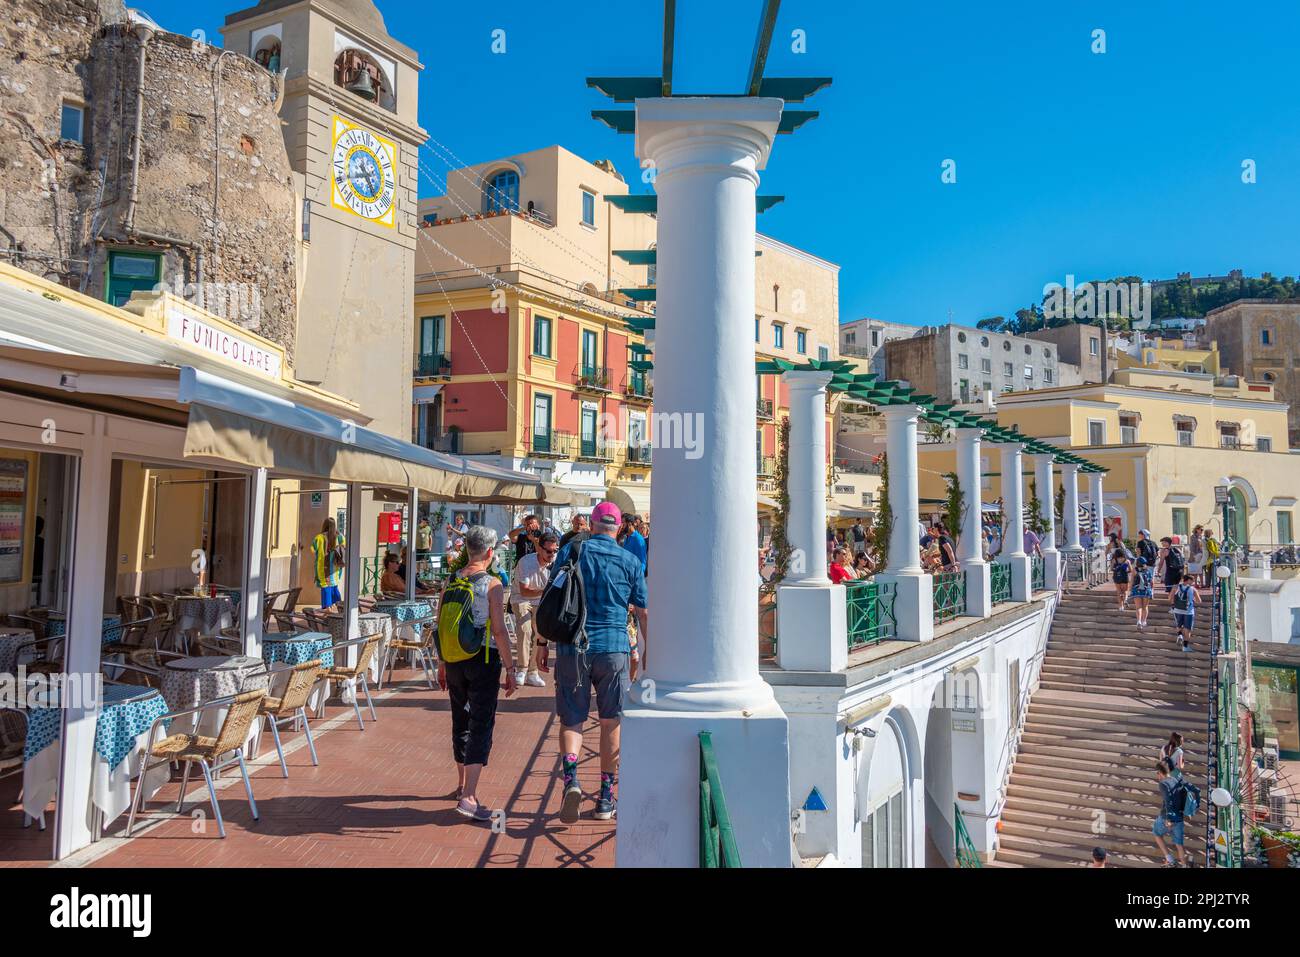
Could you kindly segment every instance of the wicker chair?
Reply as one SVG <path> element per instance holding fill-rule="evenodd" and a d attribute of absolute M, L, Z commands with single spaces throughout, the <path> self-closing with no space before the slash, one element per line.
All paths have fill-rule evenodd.
<path fill-rule="evenodd" d="M 225 636 L 221 637 L 211 636 L 204 636 L 194 640 L 193 645 L 196 649 L 199 657 L 205 656 L 220 657 L 241 655 L 243 651 L 242 644 L 238 639 Z"/>
<path fill-rule="evenodd" d="M 141 686 L 161 690 L 161 674 L 166 661 L 184 657 L 176 653 L 147 648 L 131 651 L 123 664 L 108 664 L 119 674 L 111 683 Z"/>
<path fill-rule="evenodd" d="M 377 721 L 377 715 L 375 711 L 368 686 L 368 669 L 383 637 L 380 633 L 333 645 L 331 649 L 335 655 L 336 666 L 323 670 L 321 677 L 330 681 L 354 681 L 356 685 L 365 696 L 372 719 Z M 341 658 L 339 653 L 354 645 L 360 645 L 355 666 L 349 666 L 336 664 Z M 360 729 L 365 730 L 360 704 L 359 695 L 354 694 L 352 703 Z M 325 702 L 323 696 L 316 716 L 323 717 Z"/>
<path fill-rule="evenodd" d="M 379 691 L 383 686 L 385 668 L 390 680 L 397 659 L 403 651 L 412 652 L 423 669 L 431 690 L 436 690 L 436 663 L 435 642 L 437 629 L 435 619 L 431 617 L 402 623 L 421 636 L 419 641 L 394 638 L 387 643 L 385 651 L 385 660 L 380 670 Z"/>
<path fill-rule="evenodd" d="M 219 834 L 223 839 L 226 835 L 214 784 L 215 776 L 226 767 L 237 762 L 242 775 L 253 820 L 259 817 L 243 752 L 243 745 L 258 714 L 265 691 L 255 690 L 233 696 L 211 700 L 195 708 L 170 713 L 155 720 L 148 739 L 153 742 L 156 731 L 175 719 L 222 707 L 229 708 L 216 737 L 180 732 L 171 734 L 151 746 L 138 778 L 137 787 L 124 836 L 131 835 L 137 813 L 145 809 L 144 792 L 148 771 L 177 761 L 185 765 L 177 805 L 177 813 L 183 813 L 185 795 L 192 766 L 197 763 L 203 772 Z M 232 756 L 221 760 L 227 754 Z"/>
<path fill-rule="evenodd" d="M 258 716 L 265 719 L 272 735 L 284 776 L 289 777 L 279 730 L 284 724 L 301 719 L 313 766 L 318 766 L 319 762 L 306 711 L 308 699 L 320 676 L 322 662 L 317 659 L 287 668 L 274 668 L 269 671 L 272 682 L 278 674 L 288 673 L 288 680 L 280 697 L 265 696 L 259 706 Z"/>
<path fill-rule="evenodd" d="M 31 630 L 35 639 L 42 641 L 45 637 L 48 619 L 32 615 L 14 614 L 7 614 L 4 619 L 6 626 L 14 628 L 21 628 Z"/>
<path fill-rule="evenodd" d="M 62 673 L 64 664 L 65 641 L 63 635 L 55 638 L 39 639 L 21 644 L 15 649 L 15 665 L 24 664 L 26 671 L 29 675 L 41 674 L 52 675 Z"/>
<path fill-rule="evenodd" d="M 101 650 L 101 657 L 119 654 L 129 655 L 135 651 L 147 648 L 158 649 L 157 619 L 151 614 L 140 618 L 124 619 L 119 640 L 104 645 Z"/>
<path fill-rule="evenodd" d="M 272 615 L 276 624 L 276 632 L 281 633 L 298 633 L 312 630 L 306 618 L 300 614 L 293 612 L 281 610 L 273 610 Z"/>

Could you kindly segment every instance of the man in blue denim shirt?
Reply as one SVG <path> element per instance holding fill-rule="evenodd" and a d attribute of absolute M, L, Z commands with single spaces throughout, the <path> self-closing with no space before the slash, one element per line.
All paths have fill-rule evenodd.
<path fill-rule="evenodd" d="M 587 541 L 569 543 L 560 550 L 553 567 L 562 570 L 574 548 L 580 545 L 579 566 L 583 581 L 586 607 L 585 649 L 579 644 L 556 643 L 555 689 L 557 714 L 561 725 L 560 737 L 564 794 L 560 821 L 571 824 L 577 821 L 582 792 L 577 782 L 577 757 L 582 744 L 582 729 L 589 716 L 592 690 L 594 686 L 600 725 L 601 783 L 594 818 L 607 821 L 616 815 L 615 787 L 617 782 L 621 715 L 631 678 L 635 677 L 639 656 L 628 630 L 628 610 L 636 616 L 638 636 L 647 635 L 645 568 L 639 559 L 616 542 L 621 519 L 620 510 L 611 502 L 602 502 L 591 512 L 592 535 Z"/>

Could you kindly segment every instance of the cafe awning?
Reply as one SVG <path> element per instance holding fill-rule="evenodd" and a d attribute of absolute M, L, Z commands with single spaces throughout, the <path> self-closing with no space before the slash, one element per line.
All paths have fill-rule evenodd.
<path fill-rule="evenodd" d="M 647 481 L 640 483 L 623 483 L 612 485 L 608 488 L 607 494 L 608 500 L 614 503 L 622 512 L 637 514 L 644 518 L 650 513 L 651 487 Z"/>

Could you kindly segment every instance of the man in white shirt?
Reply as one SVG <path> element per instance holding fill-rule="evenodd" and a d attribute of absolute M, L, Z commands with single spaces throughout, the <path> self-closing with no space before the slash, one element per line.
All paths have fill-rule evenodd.
<path fill-rule="evenodd" d="M 549 528 L 540 533 L 535 551 L 527 553 L 516 563 L 511 576 L 511 602 L 516 625 L 516 683 L 544 688 L 545 682 L 538 671 L 545 669 L 546 647 L 535 640 L 534 616 L 542 594 L 549 580 L 554 560 L 559 548 L 558 536 Z"/>

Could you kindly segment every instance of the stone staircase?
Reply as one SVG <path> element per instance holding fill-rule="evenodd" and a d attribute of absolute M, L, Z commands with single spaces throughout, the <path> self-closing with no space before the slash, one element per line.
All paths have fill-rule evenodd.
<path fill-rule="evenodd" d="M 1096 845 L 1108 849 L 1108 867 L 1161 867 L 1150 829 L 1161 802 L 1153 768 L 1171 731 L 1183 733 L 1187 777 L 1202 789 L 1202 807 L 1205 803 L 1207 692 L 1209 673 L 1210 623 L 1209 592 L 1202 592 L 1191 652 L 1182 652 L 1165 599 L 1158 593 L 1151 606 L 1148 629 L 1139 631 L 1133 611 L 1119 612 L 1112 590 L 1066 591 L 1055 615 L 1043 663 L 1040 684 L 1030 699 L 1021 744 L 1013 765 L 1000 824 L 999 849 L 993 866 L 1028 867 L 1086 866 Z M 1186 827 L 1186 849 L 1191 863 L 1204 864 L 1204 809 Z"/>

